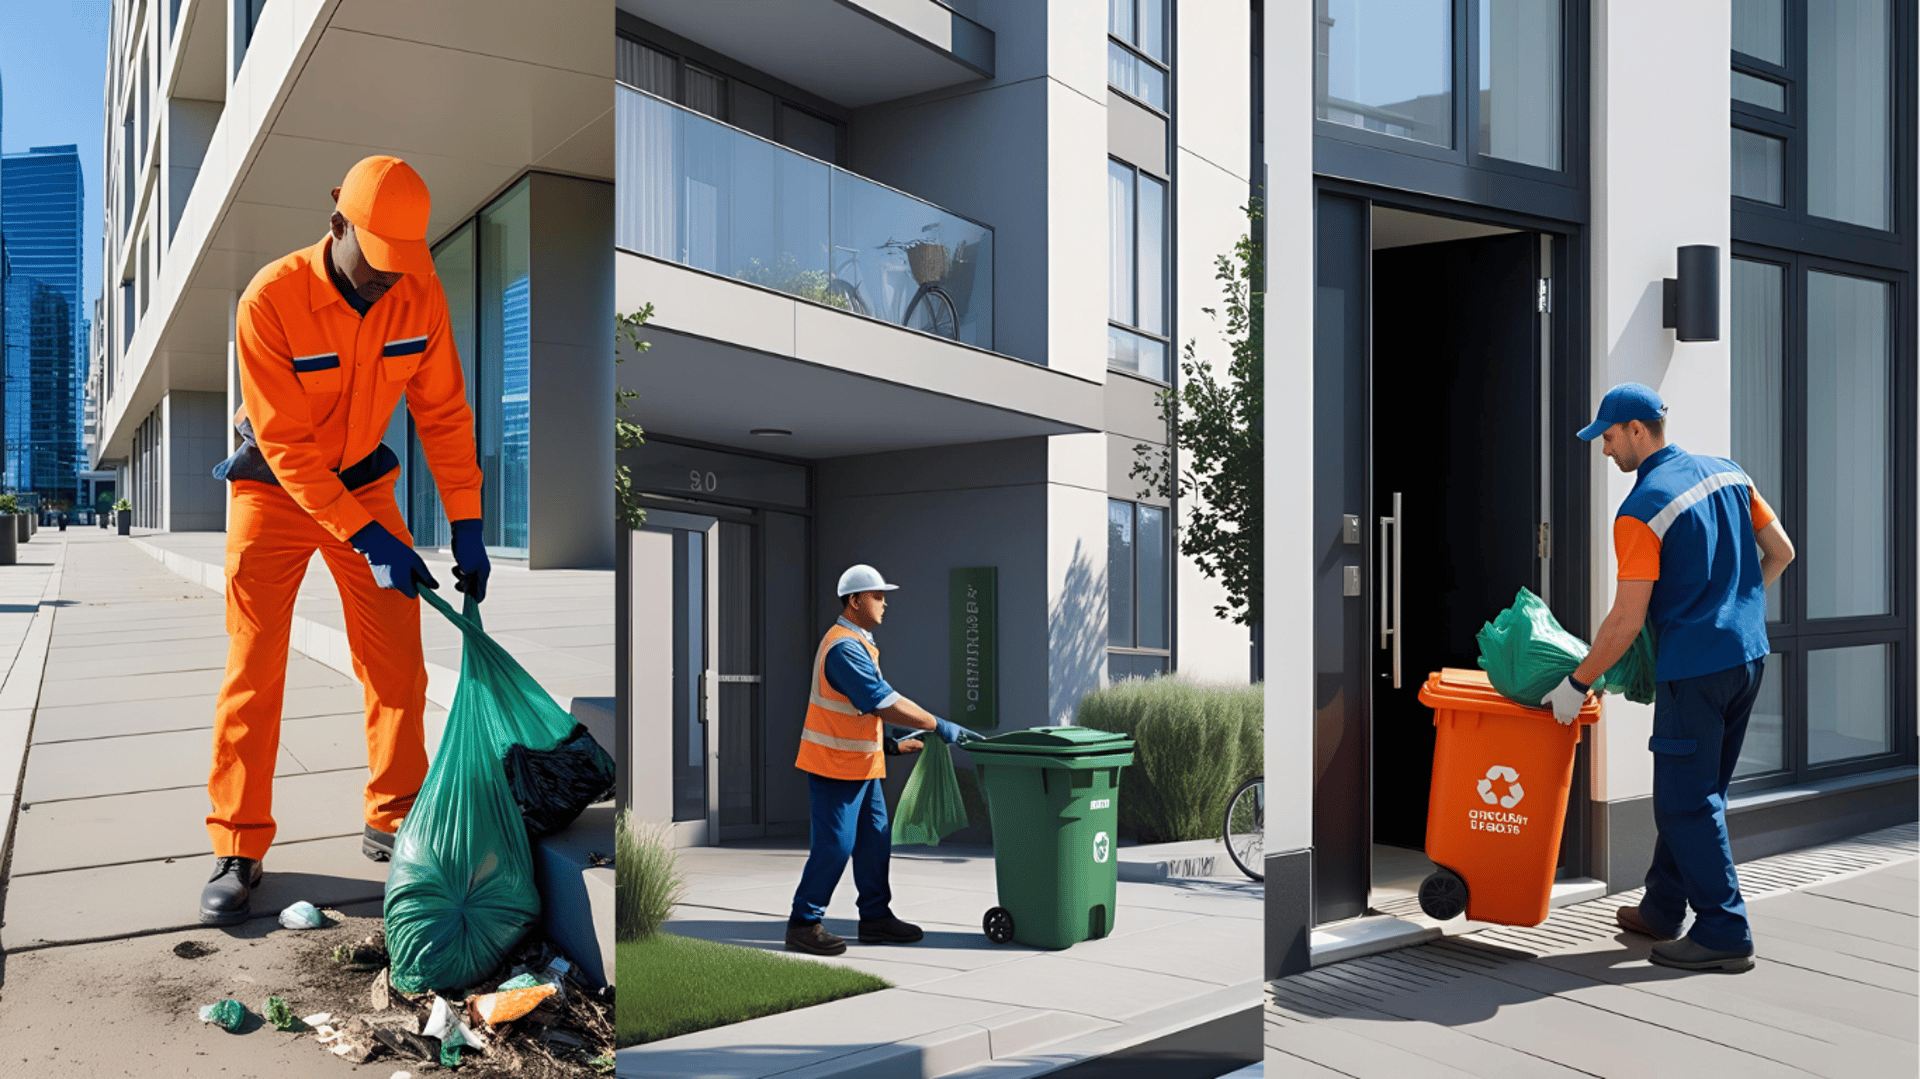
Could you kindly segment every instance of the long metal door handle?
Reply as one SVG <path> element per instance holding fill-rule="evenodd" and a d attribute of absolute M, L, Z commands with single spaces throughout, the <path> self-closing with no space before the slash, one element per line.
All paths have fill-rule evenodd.
<path fill-rule="evenodd" d="M 1401 665 L 1403 629 L 1402 610 L 1402 580 L 1403 576 L 1402 547 L 1404 531 L 1402 495 L 1395 491 L 1392 501 L 1393 520 L 1392 567 L 1392 596 L 1393 630 L 1391 663 L 1393 687 L 1399 689 L 1402 683 Z"/>
<path fill-rule="evenodd" d="M 709 722 L 709 691 L 710 680 L 713 676 L 712 671 L 702 671 L 698 677 L 698 701 L 697 716 L 698 722 L 704 725 Z"/>
<path fill-rule="evenodd" d="M 1394 519 L 1388 515 L 1378 518 L 1379 535 L 1378 541 L 1379 576 L 1377 589 L 1380 608 L 1378 621 L 1379 629 L 1379 649 L 1383 651 L 1389 649 L 1392 630 L 1389 601 L 1390 589 L 1390 558 L 1389 541 Z"/>

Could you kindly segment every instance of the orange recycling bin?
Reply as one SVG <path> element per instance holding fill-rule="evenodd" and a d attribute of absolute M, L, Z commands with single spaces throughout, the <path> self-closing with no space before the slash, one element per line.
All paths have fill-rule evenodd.
<path fill-rule="evenodd" d="M 1484 671 L 1447 668 L 1430 675 L 1417 697 L 1433 710 L 1437 730 L 1425 852 L 1438 868 L 1420 885 L 1420 906 L 1430 916 L 1444 921 L 1465 911 L 1471 920 L 1522 926 L 1538 925 L 1547 918 L 1577 746 L 1585 727 L 1599 719 L 1599 705 L 1589 698 L 1575 724 L 1560 725 L 1549 708 L 1518 705 L 1493 689 Z"/>

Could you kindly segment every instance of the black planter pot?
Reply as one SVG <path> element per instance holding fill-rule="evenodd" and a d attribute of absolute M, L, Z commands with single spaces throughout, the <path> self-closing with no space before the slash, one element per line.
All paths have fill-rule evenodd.
<path fill-rule="evenodd" d="M 131 520 L 131 510 L 119 510 L 115 512 L 118 534 L 122 536 L 130 536 Z"/>
<path fill-rule="evenodd" d="M 31 515 L 24 513 L 18 513 L 13 516 L 17 543 L 24 543 L 30 540 L 31 533 Z"/>
<path fill-rule="evenodd" d="M 0 565 L 13 565 L 17 563 L 18 555 L 18 543 L 16 531 L 10 520 L 5 519 L 11 515 L 0 515 L 0 523 L 4 523 L 5 527 L 0 527 Z"/>

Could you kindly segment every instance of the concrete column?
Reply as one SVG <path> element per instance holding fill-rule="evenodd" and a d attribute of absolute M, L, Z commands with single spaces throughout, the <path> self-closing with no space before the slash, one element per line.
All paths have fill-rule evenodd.
<path fill-rule="evenodd" d="M 1273 460 L 1271 448 L 1300 443 L 1296 402 L 1313 400 L 1314 204 L 1312 161 L 1314 22 L 1303 7 L 1275 0 L 1266 4 L 1264 16 L 1266 295 L 1265 302 L 1266 386 L 1287 388 L 1284 396 L 1268 396 L 1265 421 L 1269 460 L 1265 475 L 1265 781 L 1267 794 L 1266 877 L 1267 920 L 1265 974 L 1269 978 L 1305 970 L 1310 964 L 1314 728 L 1312 623 L 1300 614 L 1314 608 L 1311 536 L 1299 526 L 1297 507 L 1313 505 L 1313 471 Z"/>
<path fill-rule="evenodd" d="M 225 484 L 211 476 L 211 470 L 226 454 L 224 399 L 220 393 L 176 390 L 168 393 L 159 408 L 159 438 L 164 447 L 157 484 L 163 492 L 163 514 L 158 525 L 170 531 L 222 531 L 226 523 Z"/>
<path fill-rule="evenodd" d="M 1634 380 L 1656 388 L 1669 405 L 1667 437 L 1693 452 L 1723 455 L 1729 452 L 1731 373 L 1726 340 L 1730 242 L 1730 163 L 1726 56 L 1730 48 L 1731 22 L 1726 5 L 1671 5 L 1652 0 L 1595 0 L 1592 11 L 1593 66 L 1591 115 L 1592 191 L 1591 400 L 1596 404 L 1611 385 Z M 1592 795 L 1597 804 L 1594 865 L 1614 890 L 1639 885 L 1653 846 L 1651 759 L 1646 749 L 1653 709 L 1609 695 L 1603 722 L 1594 729 Z M 1722 250 L 1722 341 L 1680 344 L 1662 325 L 1662 279 L 1674 275 L 1678 246 L 1712 244 Z M 1591 451 L 1590 626 L 1572 628 L 1589 640 L 1612 604 L 1616 565 L 1611 521 L 1634 481 L 1595 450 Z"/>
<path fill-rule="evenodd" d="M 529 564 L 530 569 L 610 567 L 614 564 L 613 465 L 614 376 L 613 367 L 614 266 L 612 184 L 538 173 L 531 177 L 530 333 Z"/>

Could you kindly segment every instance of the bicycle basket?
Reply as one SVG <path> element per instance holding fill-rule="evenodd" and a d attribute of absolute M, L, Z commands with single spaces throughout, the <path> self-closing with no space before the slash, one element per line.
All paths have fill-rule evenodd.
<path fill-rule="evenodd" d="M 909 246 L 906 250 L 910 271 L 915 281 L 923 285 L 934 284 L 944 279 L 948 273 L 950 258 L 948 249 L 938 242 L 923 241 Z"/>

